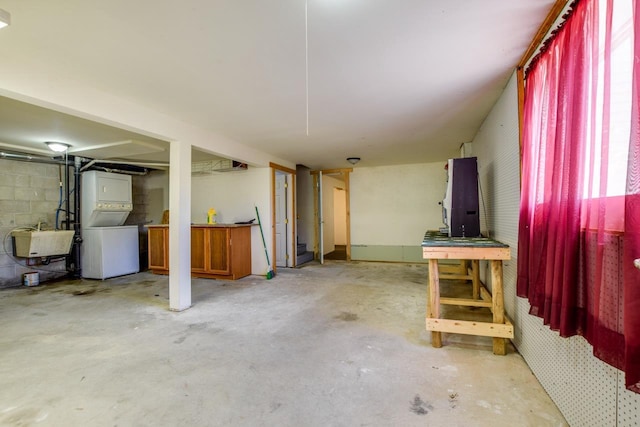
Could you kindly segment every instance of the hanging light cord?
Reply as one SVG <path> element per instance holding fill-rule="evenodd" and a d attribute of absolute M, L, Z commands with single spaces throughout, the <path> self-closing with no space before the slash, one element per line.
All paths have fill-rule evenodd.
<path fill-rule="evenodd" d="M 306 135 L 309 136 L 309 73 L 308 50 L 308 0 L 305 0 L 305 79 L 306 101 Z"/>

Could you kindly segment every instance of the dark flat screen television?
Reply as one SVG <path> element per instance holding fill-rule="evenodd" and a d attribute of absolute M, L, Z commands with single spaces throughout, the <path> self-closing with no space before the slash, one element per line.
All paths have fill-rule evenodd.
<path fill-rule="evenodd" d="M 442 204 L 443 212 L 443 220 L 446 231 L 450 237 L 480 237 L 480 231 L 478 188 L 478 173 L 476 157 L 449 159 L 447 165 L 447 190 Z"/>

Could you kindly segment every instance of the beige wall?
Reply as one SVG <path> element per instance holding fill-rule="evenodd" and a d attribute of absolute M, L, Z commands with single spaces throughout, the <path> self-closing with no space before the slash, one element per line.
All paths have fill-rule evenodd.
<path fill-rule="evenodd" d="M 420 246 L 426 229 L 437 229 L 443 225 L 440 202 L 444 196 L 446 179 L 444 162 L 407 165 L 374 167 L 359 167 L 354 169 L 350 179 L 351 199 L 351 244 L 380 245 L 403 245 Z"/>

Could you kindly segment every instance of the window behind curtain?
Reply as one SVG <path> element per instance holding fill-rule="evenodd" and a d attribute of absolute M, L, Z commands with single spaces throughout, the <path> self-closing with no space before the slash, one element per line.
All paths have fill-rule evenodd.
<path fill-rule="evenodd" d="M 634 23 L 634 0 L 582 0 L 574 3 L 572 11 L 561 27 L 532 62 L 526 80 L 523 122 L 522 193 L 519 230 L 518 295 L 529 299 L 532 314 L 542 317 L 547 324 L 563 336 L 582 335 L 594 346 L 594 355 L 627 373 L 627 387 L 638 392 L 640 383 L 640 313 L 640 271 L 630 269 L 627 253 L 636 247 L 637 232 L 628 229 L 627 218 L 640 216 L 640 208 L 628 202 L 637 195 L 632 184 L 635 157 L 628 157 L 640 142 L 631 129 L 634 118 L 634 63 L 637 68 L 637 27 Z"/>

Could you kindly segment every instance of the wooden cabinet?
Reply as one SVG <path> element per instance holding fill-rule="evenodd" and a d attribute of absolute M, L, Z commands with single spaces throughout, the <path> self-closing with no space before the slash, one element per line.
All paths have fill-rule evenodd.
<path fill-rule="evenodd" d="M 234 280 L 251 274 L 251 227 L 247 225 L 217 225 L 192 225 L 191 230 L 191 272 L 193 277 L 217 278 Z M 149 269 L 155 274 L 168 274 L 168 226 L 149 226 Z M 160 264 L 160 257 L 164 260 L 164 264 Z"/>

